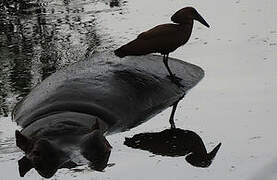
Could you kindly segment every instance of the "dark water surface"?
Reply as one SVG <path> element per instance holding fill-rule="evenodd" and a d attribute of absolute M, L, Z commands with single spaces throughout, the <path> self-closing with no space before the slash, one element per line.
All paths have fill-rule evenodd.
<path fill-rule="evenodd" d="M 31 88 L 57 70 L 74 62 L 78 61 L 95 52 L 111 49 L 113 42 L 112 38 L 108 42 L 103 42 L 99 30 L 99 23 L 96 22 L 98 14 L 104 13 L 118 13 L 123 14 L 122 10 L 127 2 L 115 0 L 100 1 L 94 0 L 66 0 L 22 1 L 10 1 L 0 1 L 0 60 L 1 64 L 0 69 L 0 116 L 7 116 L 13 107 L 15 103 L 28 93 Z"/>

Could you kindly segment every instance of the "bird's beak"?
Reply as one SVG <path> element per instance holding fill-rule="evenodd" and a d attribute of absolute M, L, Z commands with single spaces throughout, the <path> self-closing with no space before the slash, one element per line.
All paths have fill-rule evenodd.
<path fill-rule="evenodd" d="M 195 19 L 201 23 L 205 26 L 209 28 L 210 26 L 198 12 Z"/>
<path fill-rule="evenodd" d="M 220 143 L 209 153 L 208 154 L 208 158 L 209 160 L 213 160 L 213 159 L 216 155 L 219 149 L 220 149 L 221 143 Z"/>

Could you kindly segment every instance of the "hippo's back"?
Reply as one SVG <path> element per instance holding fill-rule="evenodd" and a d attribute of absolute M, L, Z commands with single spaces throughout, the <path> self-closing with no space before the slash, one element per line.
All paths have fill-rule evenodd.
<path fill-rule="evenodd" d="M 147 119 L 153 115 L 168 107 L 177 100 L 188 90 L 197 84 L 204 77 L 204 71 L 197 66 L 175 59 L 170 58 L 169 63 L 172 71 L 179 77 L 183 79 L 181 83 L 184 87 L 180 88 L 171 82 L 167 77 L 167 72 L 162 62 L 162 56 L 149 55 L 138 57 L 128 57 L 120 59 L 109 53 L 97 53 L 86 60 L 78 62 L 68 67 L 53 74 L 47 78 L 40 84 L 33 89 L 22 101 L 18 103 L 13 112 L 13 120 L 17 122 L 23 128 L 47 115 L 66 111 L 96 115 L 105 121 L 108 125 L 123 129 L 129 128 Z"/>

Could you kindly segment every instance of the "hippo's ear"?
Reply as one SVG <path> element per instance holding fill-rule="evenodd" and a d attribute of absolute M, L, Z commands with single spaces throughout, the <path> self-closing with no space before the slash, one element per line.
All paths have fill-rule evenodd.
<path fill-rule="evenodd" d="M 25 152 L 27 151 L 27 147 L 30 145 L 31 141 L 29 138 L 20 133 L 20 131 L 16 130 L 15 133 L 16 140 L 16 144 L 19 148 Z"/>
<path fill-rule="evenodd" d="M 81 152 L 84 157 L 88 160 L 89 160 L 91 164 L 90 165 L 94 170 L 101 171 L 106 167 L 108 162 L 112 147 L 104 136 L 101 130 L 94 130 L 94 131 L 86 136 L 83 141 L 81 145 Z"/>
<path fill-rule="evenodd" d="M 96 116 L 95 122 L 92 127 L 91 129 L 94 130 L 96 129 L 101 131 L 103 134 L 107 129 L 108 128 L 106 123 L 102 120 L 97 117 Z"/>
<path fill-rule="evenodd" d="M 33 165 L 30 160 L 25 157 L 27 156 L 25 156 L 18 161 L 19 173 L 21 177 L 24 177 L 25 174 L 33 168 Z"/>

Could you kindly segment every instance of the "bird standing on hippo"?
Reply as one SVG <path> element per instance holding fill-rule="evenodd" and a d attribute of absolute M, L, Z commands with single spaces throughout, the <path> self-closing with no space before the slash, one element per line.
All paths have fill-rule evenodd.
<path fill-rule="evenodd" d="M 112 148 L 105 136 L 114 133 L 125 131 L 142 123 L 174 104 L 190 89 L 196 85 L 204 76 L 204 72 L 200 67 L 175 59 L 169 58 L 172 64 L 172 68 L 177 75 L 182 78 L 182 87 L 177 86 L 167 78 L 167 73 L 162 67 L 162 63 L 156 63 L 160 60 L 160 56 L 152 55 L 137 57 L 140 63 L 132 60 L 132 57 L 127 57 L 127 61 L 122 61 L 111 53 L 96 53 L 87 59 L 74 64 L 53 74 L 47 78 L 37 86 L 23 99 L 14 107 L 12 118 L 18 125 L 22 127 L 21 131 L 16 130 L 16 144 L 26 154 L 18 162 L 20 175 L 24 176 L 30 169 L 35 168 L 41 176 L 48 178 L 53 176 L 59 168 L 70 168 L 81 164 L 79 162 L 87 163 L 94 169 L 102 171 L 107 165 Z"/>
<path fill-rule="evenodd" d="M 168 59 L 169 53 L 175 51 L 179 47 L 185 44 L 189 39 L 191 35 L 193 27 L 193 21 L 196 20 L 203 24 L 204 26 L 209 27 L 209 25 L 203 18 L 196 10 L 195 8 L 191 7 L 186 7 L 181 9 L 174 14 L 171 19 L 175 24 L 171 23 L 159 25 L 153 28 L 138 35 L 136 39 L 122 46 L 114 51 L 116 56 L 122 58 L 126 56 L 134 56 L 145 55 L 151 53 L 161 53 L 163 56 L 163 62 L 169 74 L 169 78 L 176 84 L 180 85 L 181 78 L 172 73 L 171 69 L 169 67 L 168 63 Z"/>

